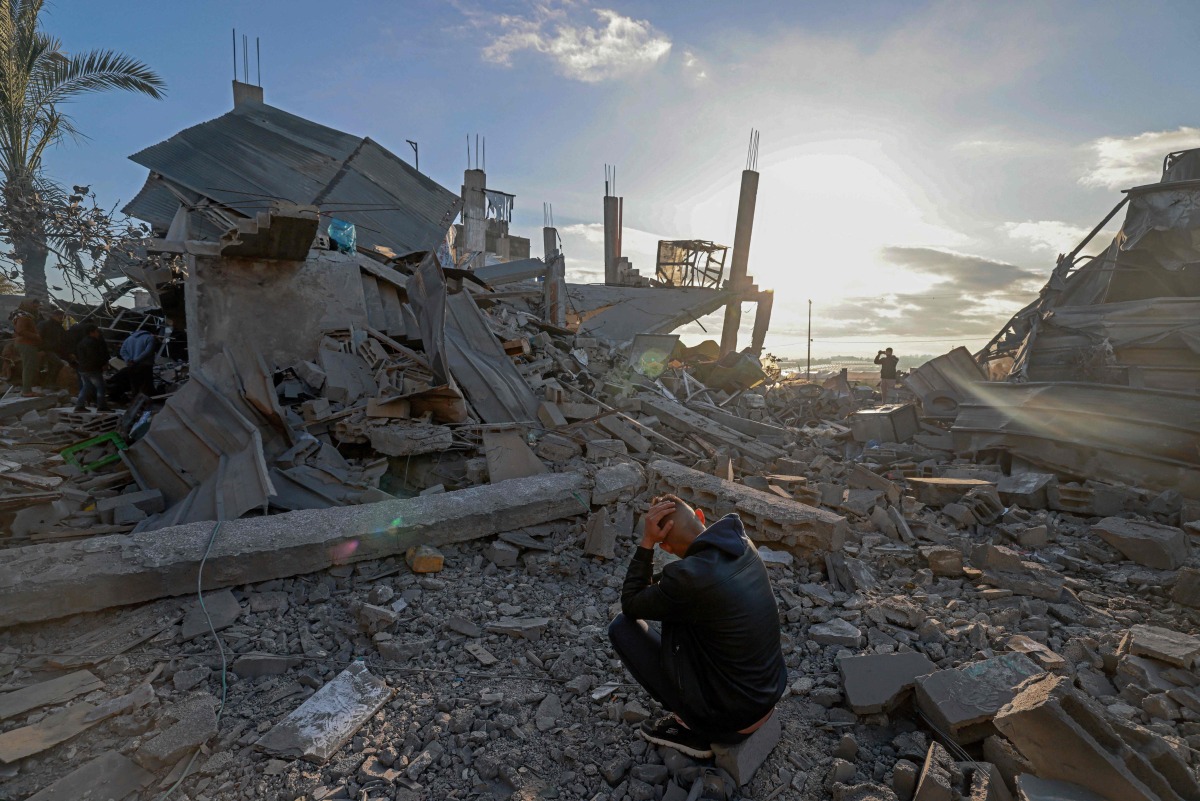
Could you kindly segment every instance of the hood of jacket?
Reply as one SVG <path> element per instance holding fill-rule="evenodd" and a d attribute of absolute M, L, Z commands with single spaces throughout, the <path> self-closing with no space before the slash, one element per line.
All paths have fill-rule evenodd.
<path fill-rule="evenodd" d="M 706 548 L 715 548 L 736 558 L 742 555 L 748 547 L 748 540 L 745 534 L 743 524 L 738 514 L 732 513 L 723 517 L 704 530 L 692 543 L 685 554 L 690 555 Z"/>

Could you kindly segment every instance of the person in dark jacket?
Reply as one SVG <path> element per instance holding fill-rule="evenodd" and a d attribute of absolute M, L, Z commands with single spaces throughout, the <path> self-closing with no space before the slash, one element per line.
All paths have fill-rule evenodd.
<path fill-rule="evenodd" d="M 676 496 L 656 498 L 645 518 L 643 538 L 628 568 L 622 591 L 622 612 L 609 626 L 609 636 L 616 652 L 636 681 L 671 714 L 661 720 L 644 722 L 638 733 L 646 740 L 697 758 L 712 756 L 711 743 L 732 744 L 745 739 L 767 721 L 786 688 L 787 674 L 780 643 L 779 614 L 765 566 L 736 513 L 728 515 L 706 528 L 694 510 Z M 665 566 L 658 578 L 653 575 L 654 546 L 681 558 Z M 661 620 L 661 634 L 646 623 Z"/>
<path fill-rule="evenodd" d="M 82 337 L 76 347 L 75 359 L 81 387 L 74 410 L 78 412 L 84 411 L 88 402 L 94 400 L 96 411 L 107 411 L 103 371 L 110 358 L 107 344 L 96 325 L 90 323 L 85 325 Z"/>
<path fill-rule="evenodd" d="M 67 356 L 65 346 L 66 331 L 63 326 L 65 315 L 61 309 L 53 308 L 37 324 L 41 365 L 41 370 L 47 374 L 44 385 L 51 386 L 57 385 L 60 372 Z"/>

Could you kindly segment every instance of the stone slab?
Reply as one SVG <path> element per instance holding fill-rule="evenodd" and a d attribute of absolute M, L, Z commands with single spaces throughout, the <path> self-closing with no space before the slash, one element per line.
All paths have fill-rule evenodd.
<path fill-rule="evenodd" d="M 116 751 L 108 751 L 77 768 L 29 797 L 26 801 L 99 801 L 103 799 L 124 799 L 147 785 L 155 777 L 131 760 Z"/>
<path fill-rule="evenodd" d="M 1182 569 L 1178 572 L 1176 582 L 1171 595 L 1172 599 L 1175 603 L 1193 608 L 1200 608 L 1200 570 L 1188 567 Z"/>
<path fill-rule="evenodd" d="M 856 714 L 865 715 L 891 711 L 901 704 L 904 699 L 915 686 L 917 678 L 938 671 L 936 665 L 923 654 L 916 652 L 898 652 L 847 657 L 837 661 L 847 703 Z"/>
<path fill-rule="evenodd" d="M 1021 653 L 1009 653 L 951 670 L 942 670 L 917 679 L 916 684 L 916 697 L 919 708 L 932 721 L 933 725 L 962 745 L 978 741 L 992 733 L 990 722 L 1000 709 L 1014 697 L 1016 687 L 1027 678 L 1044 672 L 1031 660 Z"/>
<path fill-rule="evenodd" d="M 620 463 L 602 468 L 596 473 L 592 500 L 593 506 L 600 506 L 615 502 L 623 496 L 633 496 L 645 488 L 645 476 L 639 464 Z"/>
<path fill-rule="evenodd" d="M 1165 570 L 1175 570 L 1183 565 L 1190 553 L 1187 534 L 1181 529 L 1156 523 L 1130 520 L 1116 517 L 1107 517 L 1092 526 L 1092 532 L 1119 551 L 1128 559 L 1144 566 Z"/>
<path fill-rule="evenodd" d="M 355 506 L 293 512 L 224 522 L 204 568 L 205 590 L 209 590 L 315 572 L 340 564 L 395 556 L 418 544 L 439 545 L 470 540 L 587 512 L 591 502 L 588 479 L 574 472 L 542 475 L 423 497 Z M 37 544 L 8 549 L 0 569 L 0 627 L 20 624 L 195 592 L 196 573 L 215 524 L 208 520 L 149 532 L 95 537 L 69 542 Z"/>
<path fill-rule="evenodd" d="M 715 764 L 730 774 L 739 786 L 747 785 L 781 739 L 781 726 L 779 713 L 772 714 L 762 726 L 743 742 L 735 745 L 712 744 Z"/>
<path fill-rule="evenodd" d="M 371 674 L 364 663 L 356 661 L 305 701 L 259 739 L 255 747 L 265 752 L 282 757 L 298 757 L 320 764 L 336 753 L 396 692 L 381 679 Z"/>

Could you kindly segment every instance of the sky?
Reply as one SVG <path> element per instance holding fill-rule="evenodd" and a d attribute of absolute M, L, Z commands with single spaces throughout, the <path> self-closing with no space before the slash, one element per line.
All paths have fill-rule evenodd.
<path fill-rule="evenodd" d="M 616 193 L 625 198 L 625 254 L 643 274 L 652 276 L 658 239 L 708 239 L 732 246 L 738 190 L 751 129 L 760 130 L 760 183 L 748 271 L 777 297 L 766 350 L 788 358 L 805 356 L 808 301 L 812 301 L 812 354 L 944 352 L 960 344 L 978 350 L 1013 314 L 1035 298 L 1060 253 L 1068 251 L 1121 199 L 1121 189 L 1158 180 L 1166 152 L 1199 146 L 1200 53 L 1194 45 L 1200 6 L 1189 2 L 806 2 L 671 3 L 615 0 L 405 0 L 401 2 L 176 2 L 49 0 L 43 24 L 71 52 L 110 47 L 144 60 L 167 80 L 165 101 L 118 93 L 82 98 L 67 109 L 87 139 L 61 144 L 47 158 L 47 171 L 63 183 L 91 185 L 103 205 L 125 203 L 139 190 L 146 173 L 126 156 L 231 109 L 232 32 L 250 37 L 251 80 L 256 82 L 255 39 L 261 40 L 261 78 L 267 103 L 346 132 L 369 137 L 409 160 L 408 139 L 420 143 L 420 170 L 457 193 L 473 136 L 486 138 L 488 186 L 517 195 L 512 229 L 540 254 L 544 203 L 552 204 L 571 280 L 602 281 L 601 225 L 604 165 L 617 165 Z M 720 333 L 719 314 L 680 330 L 689 342 Z M 1085 253 L 1101 250 L 1119 227 L 1119 216 Z M 753 306 L 747 305 L 742 327 L 748 340 Z"/>

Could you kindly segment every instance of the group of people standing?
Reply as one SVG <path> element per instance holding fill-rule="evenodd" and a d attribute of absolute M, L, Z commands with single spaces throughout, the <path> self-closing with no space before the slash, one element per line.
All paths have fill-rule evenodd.
<path fill-rule="evenodd" d="M 14 330 L 14 345 L 19 364 L 22 397 L 35 397 L 34 387 L 38 385 L 54 385 L 63 366 L 70 364 L 75 370 L 81 387 L 74 409 L 82 412 L 91 404 L 98 411 L 108 410 L 104 372 L 110 361 L 109 346 L 95 322 L 80 321 L 64 329 L 65 314 L 56 307 L 43 315 L 41 301 L 27 298 L 10 317 Z M 154 332 L 139 329 L 122 342 L 119 355 L 124 362 L 131 395 L 153 395 L 153 367 L 158 341 Z"/>

